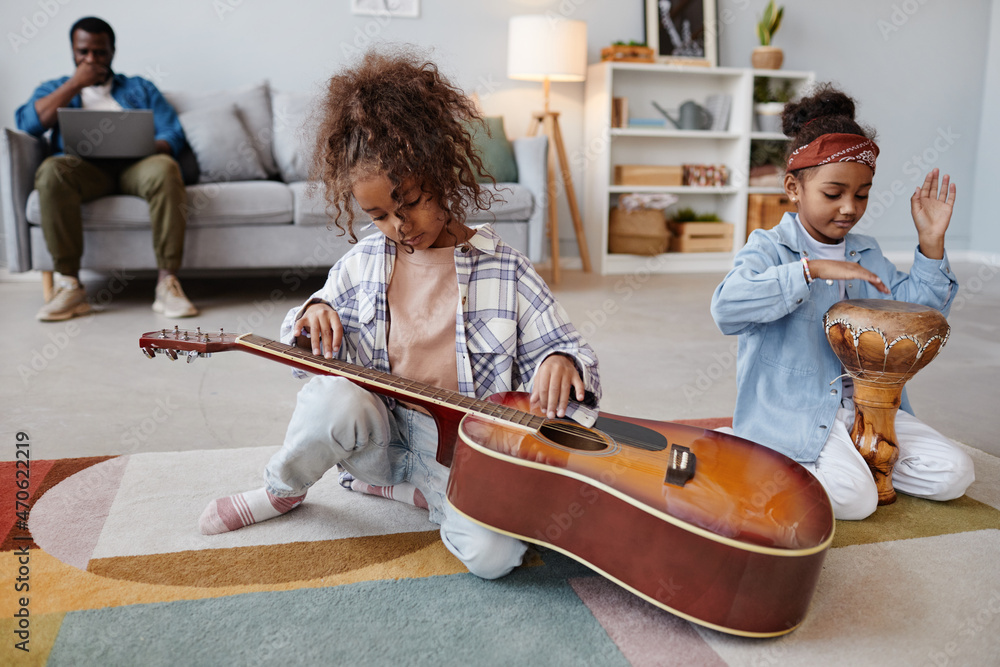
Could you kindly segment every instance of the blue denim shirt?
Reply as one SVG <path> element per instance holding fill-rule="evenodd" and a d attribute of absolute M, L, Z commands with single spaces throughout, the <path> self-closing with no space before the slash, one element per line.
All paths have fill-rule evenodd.
<path fill-rule="evenodd" d="M 715 291 L 710 309 L 722 333 L 739 336 L 737 363 L 737 395 L 733 428 L 737 435 L 772 448 L 802 463 L 815 462 L 827 439 L 843 395 L 842 366 L 826 339 L 822 316 L 839 299 L 839 286 L 819 279 L 807 285 L 800 259 L 808 252 L 796 214 L 786 213 L 775 229 L 754 231 L 743 249 L 737 253 L 734 267 Z M 910 275 L 900 271 L 884 257 L 874 238 L 852 232 L 846 236 L 845 258 L 877 274 L 891 291 L 891 298 L 936 308 L 946 315 L 959 287 L 946 256 L 941 260 L 930 260 L 917 249 Z M 849 299 L 889 298 L 866 281 L 849 280 L 846 292 Z M 912 413 L 904 392 L 901 408 Z"/>
<path fill-rule="evenodd" d="M 120 74 L 114 74 L 111 92 L 112 97 L 125 109 L 149 109 L 153 111 L 155 130 L 155 140 L 165 140 L 170 146 L 174 157 L 178 156 L 185 143 L 185 137 L 177 113 L 152 82 L 140 77 L 130 77 Z M 42 83 L 34 92 L 30 100 L 15 111 L 16 128 L 37 137 L 42 137 L 48 129 L 42 125 L 35 108 L 35 102 L 53 92 L 68 80 L 68 76 Z M 56 155 L 64 151 L 58 123 L 52 129 L 51 144 Z M 70 101 L 69 108 L 81 108 L 82 104 L 80 94 Z"/>

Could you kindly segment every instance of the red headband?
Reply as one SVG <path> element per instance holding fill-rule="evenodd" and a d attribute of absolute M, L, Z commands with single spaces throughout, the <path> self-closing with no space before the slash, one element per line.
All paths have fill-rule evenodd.
<path fill-rule="evenodd" d="M 839 162 L 856 162 L 868 165 L 874 173 L 879 150 L 875 143 L 868 139 L 857 134 L 831 133 L 822 135 L 811 142 L 793 151 L 788 160 L 787 168 L 789 172 L 804 168 Z"/>

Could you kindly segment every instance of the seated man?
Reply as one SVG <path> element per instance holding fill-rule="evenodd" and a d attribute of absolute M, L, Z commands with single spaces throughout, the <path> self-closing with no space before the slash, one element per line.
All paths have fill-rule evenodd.
<path fill-rule="evenodd" d="M 16 111 L 17 128 L 39 138 L 51 129 L 54 155 L 44 161 L 36 173 L 35 186 L 39 192 L 42 229 L 57 275 L 54 297 L 36 314 L 40 321 L 59 321 L 91 311 L 79 279 L 83 242 L 81 204 L 109 194 L 119 193 L 140 196 L 148 201 L 159 277 L 152 309 L 169 317 L 189 317 L 198 312 L 184 294 L 175 274 L 181 264 L 186 223 L 186 194 L 179 166 L 175 159 L 186 142 L 177 113 L 149 80 L 112 73 L 111 64 L 116 49 L 113 29 L 102 19 L 87 17 L 76 22 L 69 32 L 76 71 L 71 75 L 41 84 L 28 101 Z M 57 109 L 63 107 L 115 110 L 126 109 L 152 109 L 154 117 L 156 154 L 140 159 L 84 159 L 63 154 L 63 144 L 57 120 Z"/>

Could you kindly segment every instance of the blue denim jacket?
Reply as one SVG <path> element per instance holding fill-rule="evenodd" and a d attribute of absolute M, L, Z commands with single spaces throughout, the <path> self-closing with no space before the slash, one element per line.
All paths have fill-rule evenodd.
<path fill-rule="evenodd" d="M 130 77 L 120 74 L 114 74 L 111 92 L 112 97 L 125 109 L 149 109 L 153 111 L 156 140 L 165 140 L 170 146 L 174 157 L 178 156 L 185 143 L 185 137 L 177 113 L 152 82 L 140 77 Z M 35 102 L 53 92 L 70 78 L 67 76 L 42 83 L 34 92 L 28 102 L 17 109 L 15 113 L 17 129 L 41 138 L 47 130 L 42 124 L 35 108 Z M 51 144 L 56 155 L 64 151 L 58 123 L 52 130 Z M 81 108 L 82 104 L 80 94 L 70 101 L 69 108 Z"/>
<path fill-rule="evenodd" d="M 786 213 L 776 228 L 752 232 L 745 247 L 737 253 L 734 266 L 714 293 L 710 311 L 723 334 L 739 336 L 737 363 L 737 395 L 733 428 L 737 435 L 772 448 L 802 463 L 815 462 L 827 439 L 843 396 L 842 367 L 827 340 L 822 320 L 825 313 L 839 298 L 839 284 L 828 285 L 821 279 L 807 285 L 800 259 L 808 253 L 796 215 Z M 891 291 L 891 298 L 937 308 L 946 316 L 959 287 L 946 256 L 941 260 L 930 260 L 917 249 L 910 274 L 899 271 L 883 255 L 874 238 L 852 232 L 845 237 L 846 260 L 857 263 L 878 275 Z M 865 281 L 855 280 L 847 284 L 847 299 L 890 298 Z M 912 413 L 904 392 L 901 408 Z"/>

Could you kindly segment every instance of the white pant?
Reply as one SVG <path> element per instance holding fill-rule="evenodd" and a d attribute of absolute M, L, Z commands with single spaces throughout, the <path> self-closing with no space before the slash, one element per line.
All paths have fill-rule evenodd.
<path fill-rule="evenodd" d="M 971 458 L 950 440 L 903 410 L 897 410 L 895 424 L 899 455 L 893 470 L 892 481 L 894 489 L 910 495 L 940 501 L 951 500 L 962 496 L 974 480 L 974 467 Z M 821 482 L 830 498 L 836 520 L 861 520 L 875 512 L 878 500 L 877 488 L 871 471 L 849 434 L 855 418 L 854 402 L 849 398 L 844 398 L 838 412 L 829 436 L 816 461 L 801 464 Z M 733 428 L 725 427 L 718 431 L 733 434 Z"/>
<path fill-rule="evenodd" d="M 950 440 L 905 411 L 897 409 L 895 425 L 899 455 L 893 469 L 892 482 L 894 489 L 909 495 L 940 501 L 951 500 L 962 496 L 975 479 L 972 459 Z M 871 471 L 853 442 L 850 432 L 855 416 L 854 403 L 845 398 L 838 412 L 829 437 L 815 462 L 803 465 L 818 478 L 828 492 L 837 519 L 858 520 L 871 515 L 877 507 L 877 490 Z"/>
<path fill-rule="evenodd" d="M 329 470 L 339 463 L 355 477 L 370 484 L 382 486 L 411 482 L 423 493 L 428 502 L 431 520 L 441 526 L 440 533 L 446 548 L 463 562 L 472 573 L 488 580 L 504 576 L 520 563 L 526 550 L 525 544 L 514 538 L 499 534 L 469 520 L 457 513 L 445 498 L 449 470 L 436 461 L 437 429 L 432 417 L 400 405 L 390 412 L 383 399 L 343 378 L 316 376 L 302 388 L 281 449 L 272 457 L 266 468 L 265 479 L 268 490 L 278 497 L 301 496 Z"/>

